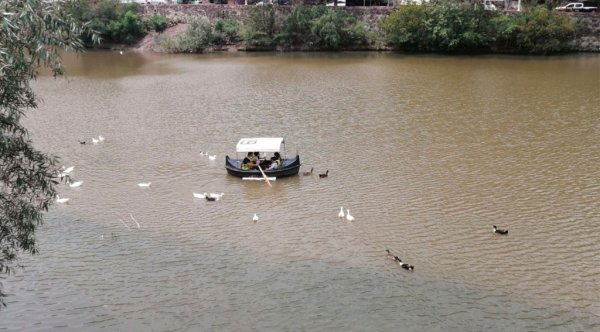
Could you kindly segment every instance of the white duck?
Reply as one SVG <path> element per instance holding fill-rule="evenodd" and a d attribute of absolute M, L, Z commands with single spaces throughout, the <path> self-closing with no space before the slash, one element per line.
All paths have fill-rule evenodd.
<path fill-rule="evenodd" d="M 209 155 L 209 159 L 212 160 L 216 160 L 216 155 Z"/>
<path fill-rule="evenodd" d="M 345 210 L 347 211 L 346 218 L 347 221 L 354 221 L 355 219 L 350 213 L 349 209 Z"/>
<path fill-rule="evenodd" d="M 69 200 L 69 198 L 60 198 L 59 194 L 58 196 L 57 194 L 56 201 L 58 203 L 67 203 Z"/>
<path fill-rule="evenodd" d="M 151 182 L 146 182 L 148 183 L 138 183 L 138 186 L 141 187 L 149 187 L 151 184 Z"/>
<path fill-rule="evenodd" d="M 205 193 L 203 194 L 210 196 L 208 197 L 214 198 L 218 200 L 222 198 L 224 194 L 225 193 Z"/>
<path fill-rule="evenodd" d="M 339 214 L 338 212 L 338 217 L 340 218 L 344 218 L 344 216 L 345 216 L 343 207 L 341 207 L 340 210 Z"/>
<path fill-rule="evenodd" d="M 257 222 L 259 219 L 259 218 L 256 213 L 255 213 L 252 219 L 253 222 Z"/>
<path fill-rule="evenodd" d="M 99 140 L 95 138 L 92 138 L 93 145 L 94 144 L 98 144 L 99 142 Z"/>
<path fill-rule="evenodd" d="M 62 174 L 64 175 L 68 174 L 74 170 L 74 166 L 72 166 L 67 168 L 63 170 L 62 169 Z M 64 169 L 64 166 L 63 167 Z"/>
<path fill-rule="evenodd" d="M 71 188 L 80 187 L 83 183 L 83 181 L 78 181 L 72 182 L 69 177 L 68 181 L 69 185 Z"/>
<path fill-rule="evenodd" d="M 106 139 L 102 136 L 100 135 L 99 134 L 98 139 L 99 142 L 102 142 Z"/>

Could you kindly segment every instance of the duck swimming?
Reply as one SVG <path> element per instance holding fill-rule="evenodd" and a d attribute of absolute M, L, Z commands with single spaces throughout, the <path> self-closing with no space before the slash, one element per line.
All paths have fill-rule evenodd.
<path fill-rule="evenodd" d="M 64 170 L 64 165 L 63 167 L 62 174 L 64 175 L 68 174 L 74 170 L 74 166 L 71 166 L 65 169 Z"/>
<path fill-rule="evenodd" d="M 72 181 L 69 176 L 67 179 L 67 182 L 71 188 L 73 188 L 80 187 L 83 183 L 83 181 Z"/>
<path fill-rule="evenodd" d="M 392 259 L 393 259 L 394 256 L 392 255 L 389 249 L 387 249 L 385 250 L 386 254 L 386 257 Z"/>
<path fill-rule="evenodd" d="M 498 226 L 493 225 L 493 232 L 496 233 L 503 235 L 507 235 L 508 233 L 508 229 L 500 229 L 496 227 Z"/>
<path fill-rule="evenodd" d="M 404 269 L 407 270 L 412 271 L 414 270 L 414 266 L 403 262 L 398 256 L 394 256 L 394 260 Z"/>
<path fill-rule="evenodd" d="M 355 219 L 350 213 L 349 209 L 345 210 L 347 211 L 346 218 L 347 221 L 354 221 Z"/>
<path fill-rule="evenodd" d="M 391 253 L 389 249 L 387 249 L 385 250 L 386 254 L 386 257 L 391 259 L 397 262 L 402 260 L 399 257 L 392 254 Z"/>
<path fill-rule="evenodd" d="M 66 203 L 71 199 L 67 198 L 60 198 L 60 197 L 58 194 L 56 197 L 56 202 L 59 203 L 64 204 L 62 203 Z"/>
<path fill-rule="evenodd" d="M 414 270 L 414 266 L 406 263 L 404 263 L 398 258 L 397 260 L 399 265 L 404 269 L 409 271 L 413 271 Z"/>
<path fill-rule="evenodd" d="M 328 175 L 329 170 L 327 170 L 326 173 L 319 174 L 320 179 L 321 178 L 325 178 L 329 176 Z"/>
<path fill-rule="evenodd" d="M 307 172 L 303 172 L 304 177 L 305 176 L 309 176 L 313 174 L 313 168 L 311 168 L 311 170 Z"/>
<path fill-rule="evenodd" d="M 415 266 L 405 263 L 402 262 L 401 258 L 392 254 L 391 253 L 389 249 L 386 249 L 386 257 L 392 259 L 399 264 L 402 268 L 406 270 L 413 271 Z"/>
<path fill-rule="evenodd" d="M 220 193 L 209 193 L 208 195 L 213 198 L 216 198 L 217 200 L 221 199 L 224 195 L 224 193 L 222 192 Z"/>

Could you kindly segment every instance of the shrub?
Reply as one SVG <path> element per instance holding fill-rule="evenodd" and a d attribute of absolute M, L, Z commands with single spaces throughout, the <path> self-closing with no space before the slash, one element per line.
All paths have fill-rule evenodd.
<path fill-rule="evenodd" d="M 364 24 L 347 12 L 342 10 L 328 9 L 323 14 L 312 21 L 311 32 L 314 37 L 316 46 L 321 48 L 332 49 L 336 49 L 343 47 L 358 45 L 364 45 L 369 42 L 370 36 Z"/>
<path fill-rule="evenodd" d="M 523 52 L 537 54 L 545 54 L 565 51 L 570 49 L 570 41 L 575 37 L 576 25 L 567 17 L 543 8 L 535 8 L 522 15 L 516 15 L 514 19 L 516 20 L 515 29 L 513 30 L 516 50 Z"/>
<path fill-rule="evenodd" d="M 470 5 L 446 1 L 441 1 L 432 6 L 420 6 L 414 5 L 402 6 L 383 21 L 382 27 L 390 44 L 399 49 L 418 51 L 438 51 L 449 52 L 480 49 L 487 49 L 493 38 L 489 32 L 488 23 L 490 17 L 496 14 L 483 11 L 480 6 L 474 8 Z"/>
<path fill-rule="evenodd" d="M 318 11 L 305 6 L 295 6 L 285 18 L 283 22 L 281 31 L 277 38 L 281 44 L 289 46 L 306 45 L 312 43 L 314 37 L 311 32 L 312 21 L 315 17 Z"/>
<path fill-rule="evenodd" d="M 222 45 L 233 44 L 239 40 L 239 26 L 237 21 L 232 19 L 218 19 L 214 25 L 213 34 L 213 38 L 212 43 L 216 45 Z"/>
<path fill-rule="evenodd" d="M 448 1 L 443 1 L 434 6 L 429 7 L 426 17 L 426 28 L 428 32 L 429 41 L 428 45 L 430 49 L 447 52 L 482 49 L 487 49 L 492 39 L 488 31 L 489 23 L 489 12 L 483 10 L 482 6 L 474 7 L 467 3 L 459 3 Z"/>
<path fill-rule="evenodd" d="M 185 32 L 179 35 L 172 37 L 159 37 L 157 40 L 158 45 L 163 51 L 171 53 L 197 53 L 202 51 L 211 45 L 212 38 L 212 27 L 206 18 L 193 20 Z"/>
<path fill-rule="evenodd" d="M 139 3 L 132 3 L 122 4 L 117 0 L 99 0 L 94 2 L 86 0 L 73 0 L 65 2 L 65 8 L 70 15 L 80 22 L 90 22 L 90 28 L 98 32 L 102 40 L 120 43 L 131 43 L 145 33 L 145 29 L 136 13 L 139 8 Z M 90 46 L 91 40 L 89 36 L 84 38 L 84 42 Z"/>
<path fill-rule="evenodd" d="M 163 32 L 167 27 L 167 21 L 166 17 L 158 15 L 153 15 L 155 16 L 150 17 L 148 24 L 150 28 L 154 30 L 159 33 Z"/>
<path fill-rule="evenodd" d="M 251 8 L 247 16 L 244 20 L 244 25 L 242 31 L 242 37 L 249 45 L 263 47 L 272 47 L 275 43 L 275 36 L 277 29 L 275 15 L 275 11 L 273 6 L 261 6 Z"/>
<path fill-rule="evenodd" d="M 386 18 L 382 23 L 382 27 L 390 44 L 396 48 L 400 49 L 415 50 L 423 50 L 427 49 L 427 38 L 428 31 L 425 23 L 428 7 L 416 5 L 408 5 L 406 6 L 401 6 Z"/>
<path fill-rule="evenodd" d="M 469 5 L 445 1 L 441 1 L 432 6 L 401 6 L 384 20 L 381 25 L 386 35 L 387 41 L 394 47 L 398 49 L 417 51 L 452 52 L 470 51 L 474 50 L 529 53 L 536 54 L 545 54 L 569 50 L 571 41 L 575 36 L 576 26 L 569 18 L 542 7 L 538 7 L 528 11 L 509 15 L 495 12 L 485 11 L 480 8 L 473 8 Z"/>
<path fill-rule="evenodd" d="M 491 21 L 496 39 L 494 50 L 499 51 L 511 51 L 523 53 L 538 54 L 545 54 L 568 51 L 571 47 L 569 42 L 574 38 L 577 29 L 576 24 L 570 21 L 569 18 L 540 7 L 526 12 L 514 14 L 509 16 L 501 15 L 494 18 Z"/>
<path fill-rule="evenodd" d="M 302 45 L 310 48 L 329 49 L 338 49 L 343 47 L 364 45 L 370 43 L 372 39 L 372 34 L 368 31 L 363 22 L 358 21 L 354 16 L 345 11 L 322 7 L 316 7 L 310 8 L 303 6 L 298 6 L 291 11 L 289 15 L 285 18 L 282 25 L 281 32 L 277 37 L 278 42 L 283 45 L 292 46 Z"/>
<path fill-rule="evenodd" d="M 123 42 L 128 44 L 132 44 L 138 37 L 142 36 L 145 32 L 142 28 L 141 22 L 137 14 L 135 14 L 131 11 L 127 11 L 118 21 L 112 21 L 110 25 L 109 24 L 112 40 L 118 42 Z"/>

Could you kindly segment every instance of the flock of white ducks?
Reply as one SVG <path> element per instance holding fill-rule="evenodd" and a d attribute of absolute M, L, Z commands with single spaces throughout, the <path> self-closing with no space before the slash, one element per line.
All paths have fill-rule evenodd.
<path fill-rule="evenodd" d="M 339 210 L 338 217 L 340 218 L 344 218 L 348 221 L 353 221 L 355 220 L 354 216 L 351 215 L 349 209 L 346 209 L 346 213 L 344 213 L 344 208 L 342 207 L 344 206 L 340 207 L 340 212 Z"/>
<path fill-rule="evenodd" d="M 70 188 L 74 188 L 81 187 L 85 181 L 75 181 L 71 179 L 71 174 L 74 170 L 75 166 L 66 167 L 62 166 L 58 173 L 58 175 L 61 179 L 66 178 L 66 182 Z M 99 135 L 98 138 L 93 137 L 91 140 L 93 144 L 98 144 L 104 142 L 105 138 L 101 135 Z M 71 199 L 67 198 L 61 198 L 58 194 L 55 201 L 62 204 L 66 203 Z M 78 140 L 80 144 L 84 145 L 88 142 L 84 141 Z"/>

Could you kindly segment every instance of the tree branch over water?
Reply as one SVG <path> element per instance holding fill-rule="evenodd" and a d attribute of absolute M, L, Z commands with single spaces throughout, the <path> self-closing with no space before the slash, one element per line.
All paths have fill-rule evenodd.
<path fill-rule="evenodd" d="M 95 42 L 99 42 L 97 35 L 84 24 L 77 23 L 64 9 L 64 2 L 45 3 L 40 0 L 0 0 L 0 275 L 10 275 L 18 266 L 18 254 L 24 252 L 35 254 L 37 250 L 35 243 L 35 228 L 43 222 L 43 212 L 47 211 L 56 195 L 55 186 L 58 182 L 57 158 L 35 149 L 26 129 L 21 123 L 21 118 L 26 112 L 37 107 L 37 99 L 29 82 L 36 79 L 41 68 L 49 68 L 56 77 L 65 73 L 61 61 L 60 52 L 65 50 L 79 52 L 83 50 L 82 36 L 90 35 Z M 4 294 L 0 285 L 0 307 L 5 307 Z"/>

